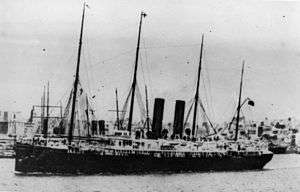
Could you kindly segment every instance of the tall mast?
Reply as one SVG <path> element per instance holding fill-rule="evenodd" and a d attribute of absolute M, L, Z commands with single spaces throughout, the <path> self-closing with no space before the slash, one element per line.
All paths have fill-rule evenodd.
<path fill-rule="evenodd" d="M 86 109 L 87 123 L 87 136 L 90 137 L 90 132 L 89 129 L 90 131 L 90 127 L 89 112 L 89 108 L 88 97 L 86 93 Z"/>
<path fill-rule="evenodd" d="M 68 139 L 70 145 L 73 138 L 74 119 L 75 113 L 75 108 L 77 92 L 79 79 L 79 75 L 80 61 L 81 52 L 82 42 L 83 28 L 84 24 L 85 8 L 85 3 L 84 1 L 83 7 L 83 11 L 82 15 L 81 26 L 79 42 L 78 53 L 77 58 L 77 62 L 76 73 L 74 82 L 73 93 L 72 104 L 70 124 L 68 135 Z"/>
<path fill-rule="evenodd" d="M 47 87 L 47 103 L 46 110 L 47 120 L 49 117 L 49 82 L 48 80 Z"/>
<path fill-rule="evenodd" d="M 146 120 L 147 132 L 149 132 L 150 125 L 149 118 L 149 112 L 148 101 L 148 97 L 147 86 L 145 86 L 145 90 L 146 102 Z"/>
<path fill-rule="evenodd" d="M 131 134 L 132 120 L 134 104 L 135 91 L 136 85 L 136 77 L 137 73 L 138 61 L 140 45 L 140 38 L 142 22 L 142 18 L 147 16 L 146 15 L 144 12 L 141 12 L 140 17 L 139 29 L 138 34 L 138 38 L 136 50 L 136 55 L 135 62 L 134 73 L 132 85 L 131 90 L 131 99 L 130 108 L 129 117 L 128 126 L 127 131 L 128 129 L 130 136 Z"/>
<path fill-rule="evenodd" d="M 46 98 L 43 100 L 47 100 L 43 102 L 47 102 L 46 107 L 46 117 L 43 122 L 43 134 L 45 139 L 47 136 L 48 130 L 49 114 L 49 80 L 47 83 L 47 93 L 44 98 Z"/>
<path fill-rule="evenodd" d="M 237 111 L 236 127 L 235 134 L 235 139 L 233 140 L 237 141 L 238 137 L 239 121 L 240 116 L 241 102 L 242 89 L 243 81 L 244 67 L 245 61 L 243 61 L 241 75 L 240 87 L 239 94 L 238 106 Z"/>
<path fill-rule="evenodd" d="M 60 100 L 60 117 L 62 121 L 63 116 L 62 109 L 62 104 Z"/>
<path fill-rule="evenodd" d="M 116 114 L 117 126 L 118 130 L 120 130 L 120 126 L 119 113 L 118 98 L 118 94 L 117 89 L 115 89 L 116 101 Z"/>
<path fill-rule="evenodd" d="M 196 120 L 197 116 L 197 111 L 199 95 L 199 91 L 200 77 L 202 65 L 202 60 L 203 46 L 204 36 L 202 33 L 202 38 L 200 51 L 199 66 L 198 71 L 197 84 L 196 88 L 195 99 L 194 112 L 193 116 L 192 133 L 192 137 L 196 136 L 195 135 Z"/>
<path fill-rule="evenodd" d="M 40 130 L 42 134 L 44 129 L 44 124 L 45 110 L 45 85 L 43 88 L 43 94 L 41 100 L 41 130 Z"/>

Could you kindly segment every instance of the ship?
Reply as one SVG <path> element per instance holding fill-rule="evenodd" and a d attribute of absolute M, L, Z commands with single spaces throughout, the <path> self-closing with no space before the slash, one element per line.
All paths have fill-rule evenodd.
<path fill-rule="evenodd" d="M 113 135 L 105 134 L 105 124 L 102 119 L 98 121 L 93 118 L 93 111 L 88 101 L 88 97 L 84 97 L 83 90 L 79 82 L 79 76 L 81 49 L 86 5 L 84 2 L 81 22 L 81 26 L 74 83 L 67 106 L 70 107 L 65 112 L 62 122 L 58 128 L 62 128 L 58 135 L 52 135 L 43 130 L 43 134 L 36 135 L 31 139 L 23 139 L 17 141 L 15 149 L 16 154 L 15 163 L 15 172 L 25 173 L 82 174 L 116 173 L 120 174 L 154 172 L 184 172 L 217 171 L 248 170 L 261 169 L 272 159 L 273 155 L 262 142 L 254 141 L 239 140 L 237 134 L 234 140 L 220 140 L 214 135 L 204 141 L 197 137 L 195 133 L 196 125 L 196 119 L 199 94 L 199 87 L 202 57 L 204 35 L 202 35 L 196 92 L 195 97 L 193 126 L 192 124 L 191 136 L 183 137 L 184 109 L 184 101 L 178 100 L 175 105 L 174 130 L 174 137 L 170 138 L 163 134 L 162 129 L 162 125 L 164 105 L 164 99 L 160 98 L 155 98 L 151 131 L 150 128 L 149 118 L 147 116 L 147 127 L 148 131 L 145 135 L 140 132 L 134 131 L 133 122 L 133 114 L 137 72 L 142 21 L 146 17 L 146 13 L 142 12 L 140 14 L 134 71 L 130 94 L 131 94 L 129 116 L 126 129 L 120 132 L 127 134 L 117 134 Z M 79 123 L 76 117 L 80 116 L 78 111 L 80 101 L 86 101 L 85 110 L 81 115 L 85 117 L 84 123 Z M 240 109 L 240 104 L 242 88 L 241 82 L 240 89 L 238 112 Z M 79 129 L 79 124 L 82 125 L 84 130 Z M 74 134 L 77 129 L 77 135 Z M 123 122 L 119 122 L 124 126 Z M 47 129 L 46 125 L 43 129 Z"/>
<path fill-rule="evenodd" d="M 17 136 L 17 130 L 20 131 L 24 124 L 21 119 L 20 116 L 20 112 L 12 111 L 0 111 L 0 158 L 13 158 L 15 157 L 15 153 L 14 148 Z"/>

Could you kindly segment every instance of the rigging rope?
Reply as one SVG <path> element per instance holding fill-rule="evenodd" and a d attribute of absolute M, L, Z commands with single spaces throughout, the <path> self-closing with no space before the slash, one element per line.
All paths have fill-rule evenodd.
<path fill-rule="evenodd" d="M 131 88 L 126 98 L 125 102 L 123 106 L 121 115 L 120 116 L 120 120 L 121 128 L 124 122 L 125 118 L 125 117 L 127 110 L 129 100 L 132 90 L 132 88 Z"/>
<path fill-rule="evenodd" d="M 139 55 L 140 53 L 140 64 L 141 68 L 140 66 L 142 72 L 142 76 L 145 84 L 146 84 L 145 73 L 144 72 L 143 63 L 142 54 L 140 51 Z"/>
<path fill-rule="evenodd" d="M 143 51 L 144 49 L 145 61 L 146 65 L 145 68 L 147 73 L 145 74 L 147 74 L 148 82 L 146 83 L 145 81 L 145 84 L 147 84 L 147 87 L 149 91 L 148 92 L 148 106 L 149 108 L 151 105 L 151 99 L 150 100 L 149 98 L 151 98 L 151 92 L 152 93 L 154 92 L 153 87 L 153 81 L 150 74 L 151 74 L 151 66 L 149 64 L 148 57 L 148 53 L 146 47 L 145 39 L 143 38 L 143 34 L 142 37 L 142 44 L 144 48 Z M 149 114 L 149 118 L 150 120 L 150 116 Z"/>
<path fill-rule="evenodd" d="M 212 115 L 214 120 L 216 120 L 215 107 L 214 109 L 213 103 L 213 99 L 211 89 L 211 82 L 209 72 L 207 68 L 205 68 L 206 74 L 208 75 L 206 75 L 208 83 L 208 92 L 210 100 L 209 99 L 210 103 L 209 101 L 210 106 L 209 111 L 210 109 L 211 115 Z"/>
<path fill-rule="evenodd" d="M 137 90 L 136 94 L 138 105 L 139 105 L 140 115 L 141 120 L 147 119 L 146 118 L 146 111 L 145 106 L 143 102 L 140 90 L 138 84 L 136 84 L 136 92 Z"/>
<path fill-rule="evenodd" d="M 92 95 L 91 92 L 90 83 L 89 76 L 89 72 L 86 60 L 85 49 L 82 49 L 83 61 L 82 63 L 84 63 L 85 70 L 85 74 L 86 78 L 85 76 L 87 82 L 87 86 L 89 94 Z"/>
<path fill-rule="evenodd" d="M 97 90 L 94 88 L 96 88 L 95 83 L 96 82 L 94 78 L 93 71 L 88 70 L 92 67 L 90 67 L 92 62 L 91 61 L 92 56 L 91 55 L 89 49 L 90 51 L 89 44 L 89 39 L 87 35 L 86 38 L 86 42 L 85 40 L 86 49 L 83 49 L 86 62 L 85 65 L 87 69 L 86 68 L 88 81 L 89 94 L 92 95 L 93 95 L 91 91 L 89 78 L 91 78 L 92 86 L 93 90 Z M 86 52 L 86 56 L 85 54 Z M 86 50 L 88 51 L 85 51 Z"/>
<path fill-rule="evenodd" d="M 185 128 L 187 124 L 190 114 L 194 104 L 195 104 L 195 103 L 194 99 L 188 111 L 184 124 L 183 128 Z"/>
<path fill-rule="evenodd" d="M 201 100 L 200 99 L 199 105 L 200 103 L 200 106 L 203 111 L 206 118 L 209 122 L 210 125 L 215 133 L 216 135 L 217 132 L 214 127 L 207 114 L 205 111 L 205 109 Z"/>

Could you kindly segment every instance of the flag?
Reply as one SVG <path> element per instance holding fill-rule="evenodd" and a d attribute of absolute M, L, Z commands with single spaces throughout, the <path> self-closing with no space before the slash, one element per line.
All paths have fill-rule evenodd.
<path fill-rule="evenodd" d="M 90 9 L 90 7 L 87 3 L 86 6 L 86 7 Z"/>
<path fill-rule="evenodd" d="M 252 106 L 256 105 L 255 104 L 253 100 L 249 100 L 248 103 L 248 105 Z"/>
<path fill-rule="evenodd" d="M 148 15 L 144 12 L 141 12 L 141 14 L 144 18 L 145 17 Z"/>

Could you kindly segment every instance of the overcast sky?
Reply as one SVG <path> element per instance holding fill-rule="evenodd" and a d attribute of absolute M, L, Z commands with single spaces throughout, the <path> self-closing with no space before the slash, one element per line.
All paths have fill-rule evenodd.
<path fill-rule="evenodd" d="M 82 61 L 81 66 L 81 81 L 91 95 L 96 95 L 95 100 L 97 113 L 100 119 L 111 119 L 115 115 L 107 110 L 114 109 L 114 89 L 118 87 L 121 105 L 125 100 L 132 78 L 140 10 L 149 14 L 143 21 L 140 60 L 138 72 L 138 83 L 144 98 L 144 84 L 149 87 L 151 115 L 154 97 L 166 97 L 165 110 L 165 121 L 173 121 L 175 99 L 191 100 L 194 95 L 199 58 L 201 34 L 205 34 L 202 78 L 200 88 L 200 95 L 207 108 L 207 112 L 213 121 L 222 122 L 230 119 L 236 106 L 242 59 L 246 62 L 243 98 L 249 97 L 253 99 L 256 105 L 253 109 L 245 108 L 249 119 L 277 118 L 300 117 L 300 66 L 300 3 L 291 1 L 220 1 L 146 0 L 89 0 L 84 29 Z M 55 104 L 69 93 L 72 85 L 75 70 L 82 6 L 82 0 L 0 0 L 0 61 L 1 65 L 0 76 L 0 109 L 22 111 L 24 116 L 29 116 L 29 111 L 32 105 L 39 104 L 44 85 L 49 81 L 51 86 L 50 103 Z M 138 109 L 134 114 L 138 117 Z"/>

